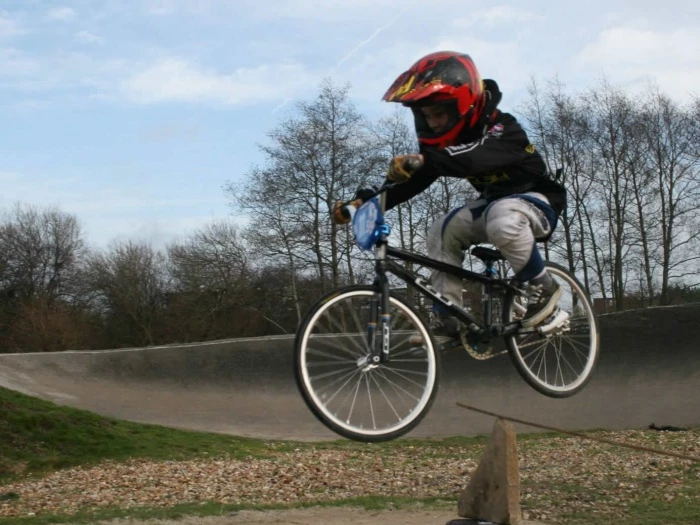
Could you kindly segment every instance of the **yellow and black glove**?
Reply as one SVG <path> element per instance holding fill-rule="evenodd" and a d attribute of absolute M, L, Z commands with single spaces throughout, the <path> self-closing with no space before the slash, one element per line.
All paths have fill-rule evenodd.
<path fill-rule="evenodd" d="M 345 208 L 342 201 L 338 200 L 335 204 L 331 211 L 331 218 L 334 224 L 346 224 L 351 221 L 351 216 L 349 212 Z M 346 205 L 349 206 L 353 206 L 359 208 L 363 203 L 362 199 L 357 199 Z"/>
<path fill-rule="evenodd" d="M 423 165 L 423 156 L 419 154 L 411 154 L 409 155 L 402 155 L 394 157 L 390 162 L 386 177 L 390 182 L 399 183 L 403 183 L 410 179 L 413 174 Z"/>
<path fill-rule="evenodd" d="M 361 187 L 357 189 L 352 201 L 347 205 L 358 208 L 368 200 L 377 194 L 378 188 L 374 186 L 370 187 Z M 338 200 L 335 204 L 331 211 L 332 219 L 335 224 L 347 224 L 351 219 L 349 212 L 347 210 L 343 210 L 342 201 Z"/>

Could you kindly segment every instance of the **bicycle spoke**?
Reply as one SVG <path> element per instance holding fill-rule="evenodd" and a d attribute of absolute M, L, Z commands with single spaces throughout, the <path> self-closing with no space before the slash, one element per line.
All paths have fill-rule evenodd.
<path fill-rule="evenodd" d="M 386 369 L 382 369 L 382 376 L 393 388 L 397 389 L 409 397 L 415 400 L 420 399 L 404 388 L 403 388 L 390 378 L 386 374 Z M 413 383 L 417 385 L 417 383 Z"/>
<path fill-rule="evenodd" d="M 418 383 L 402 373 L 399 373 L 402 371 L 392 368 L 386 368 L 382 369 L 386 372 L 391 372 L 400 378 L 404 379 L 407 382 L 419 387 L 421 387 L 423 383 Z M 427 373 L 417 373 L 422 376 L 427 377 Z"/>
<path fill-rule="evenodd" d="M 378 375 L 388 386 L 395 395 L 397 402 L 400 402 L 406 414 L 410 414 L 413 408 L 415 401 L 415 397 L 412 398 L 411 394 L 397 387 L 395 383 L 387 377 L 383 370 L 377 369 Z"/>
<path fill-rule="evenodd" d="M 352 397 L 352 401 L 346 420 L 349 423 L 352 417 L 356 403 L 357 399 L 357 396 L 359 392 L 360 386 L 362 382 L 362 377 L 360 377 L 360 379 L 356 384 L 354 388 L 353 396 Z"/>
<path fill-rule="evenodd" d="M 372 379 L 375 383 L 380 392 L 388 405 L 395 416 L 397 421 L 400 421 L 401 417 L 391 401 L 384 391 L 377 379 L 372 374 Z"/>
<path fill-rule="evenodd" d="M 376 421 L 373 404 L 371 391 L 370 390 L 370 383 L 367 375 L 366 373 L 364 378 L 367 386 L 367 397 L 369 402 L 372 421 L 372 428 L 375 429 L 377 428 Z"/>
<path fill-rule="evenodd" d="M 338 394 L 345 389 L 345 386 L 348 385 L 354 376 L 358 375 L 359 370 L 347 374 L 337 379 L 333 382 L 318 389 L 318 393 L 325 396 L 325 392 L 335 387 L 339 383 L 344 380 L 346 380 L 336 389 L 335 393 L 324 401 L 323 404 L 326 406 L 330 405 Z"/>
<path fill-rule="evenodd" d="M 325 357 L 334 361 L 350 362 L 354 363 L 359 356 L 354 354 L 350 354 L 353 359 L 344 358 L 341 356 L 313 347 L 315 348 L 309 348 L 308 353 L 311 355 L 322 357 Z M 338 350 L 344 351 L 345 353 L 349 353 L 346 349 L 342 347 L 338 347 Z"/>
<path fill-rule="evenodd" d="M 337 320 L 331 315 L 327 315 L 324 317 L 328 320 L 329 324 L 334 325 L 338 330 L 338 332 L 332 332 L 328 331 L 327 334 L 336 333 L 347 333 L 341 322 Z M 359 351 L 360 355 L 367 352 L 366 343 L 364 344 L 358 341 L 353 341 L 351 338 L 351 342 Z M 358 332 L 361 333 L 359 330 L 360 327 L 358 325 Z"/>
<path fill-rule="evenodd" d="M 356 367 L 351 367 L 349 370 L 345 369 L 327 372 L 310 376 L 311 380 L 316 382 L 320 380 L 335 376 L 339 374 L 344 374 L 343 377 L 347 375 L 351 375 L 359 371 Z"/>

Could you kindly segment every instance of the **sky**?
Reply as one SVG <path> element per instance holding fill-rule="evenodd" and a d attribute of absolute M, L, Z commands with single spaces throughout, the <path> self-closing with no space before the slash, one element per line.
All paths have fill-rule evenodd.
<path fill-rule="evenodd" d="M 379 99 L 394 79 L 421 56 L 440 49 L 470 53 L 483 77 L 496 79 L 504 95 L 502 109 L 515 112 L 526 97 L 528 84 L 558 78 L 572 94 L 594 87 L 603 78 L 622 89 L 636 90 L 653 83 L 681 104 L 700 94 L 700 3 L 686 0 L 529 1 L 405 0 L 0 0 L 0 212 L 9 212 L 16 203 L 57 209 L 78 217 L 89 245 L 101 249 L 113 242 L 136 240 L 161 248 L 235 212 L 222 186 L 241 181 L 252 168 L 265 162 L 258 145 L 266 143 L 266 135 L 292 113 L 295 102 L 314 99 L 324 78 L 339 86 L 349 83 L 351 100 L 366 117 L 376 120 L 394 109 Z"/>

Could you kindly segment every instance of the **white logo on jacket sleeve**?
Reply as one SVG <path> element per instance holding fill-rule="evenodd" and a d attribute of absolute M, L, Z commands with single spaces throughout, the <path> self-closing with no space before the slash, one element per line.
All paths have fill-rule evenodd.
<path fill-rule="evenodd" d="M 453 146 L 449 146 L 444 149 L 452 156 L 459 154 L 465 153 L 473 150 L 484 143 L 486 136 L 481 139 L 467 144 L 461 144 Z"/>
<path fill-rule="evenodd" d="M 501 123 L 497 123 L 488 130 L 487 134 L 497 138 L 499 138 L 502 136 L 504 129 L 504 125 Z"/>
<path fill-rule="evenodd" d="M 484 144 L 485 140 L 490 137 L 499 138 L 503 135 L 504 127 L 503 123 L 497 123 L 488 130 L 484 136 L 480 139 L 467 144 L 461 144 L 453 146 L 449 146 L 444 149 L 453 156 L 471 151 Z"/>

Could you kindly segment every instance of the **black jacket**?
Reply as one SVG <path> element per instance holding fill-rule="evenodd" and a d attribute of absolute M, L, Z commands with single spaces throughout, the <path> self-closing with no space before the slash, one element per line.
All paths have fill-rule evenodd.
<path fill-rule="evenodd" d="M 387 193 L 386 210 L 390 209 L 420 193 L 441 176 L 466 179 L 484 198 L 493 199 L 530 191 L 538 192 L 547 196 L 557 216 L 566 206 L 566 190 L 551 178 L 541 156 L 530 142 L 524 130 L 512 115 L 498 111 L 496 107 L 502 96 L 494 80 L 485 80 L 488 100 L 484 113 L 487 117 L 477 131 L 468 130 L 460 136 L 461 143 L 447 148 L 420 147 L 425 160 L 423 166 L 406 182 L 390 189 Z"/>

